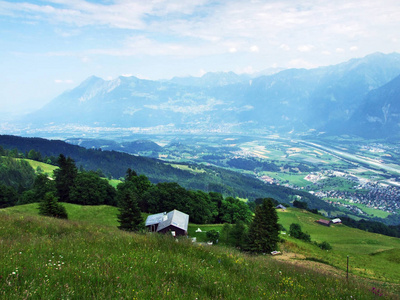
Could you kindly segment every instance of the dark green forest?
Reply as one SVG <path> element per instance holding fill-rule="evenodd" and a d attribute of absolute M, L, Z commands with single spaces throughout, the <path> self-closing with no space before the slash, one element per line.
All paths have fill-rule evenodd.
<path fill-rule="evenodd" d="M 41 207 L 57 207 L 57 213 L 59 210 L 56 201 L 84 205 L 107 205 L 118 206 L 120 201 L 127 194 L 132 194 L 142 212 L 151 213 L 157 213 L 177 209 L 190 215 L 191 222 L 200 224 L 229 222 L 233 223 L 240 221 L 248 223 L 251 219 L 251 210 L 247 204 L 233 197 L 224 198 L 221 194 L 214 192 L 206 192 L 198 190 L 188 190 L 173 182 L 162 182 L 154 184 L 144 175 L 138 175 L 135 171 L 128 169 L 122 183 L 118 185 L 116 189 L 110 185 L 107 179 L 101 178 L 99 174 L 93 171 L 78 170 L 74 160 L 61 154 L 57 159 L 58 168 L 54 172 L 54 179 L 50 179 L 44 174 L 35 175 L 34 170 L 25 160 L 8 156 L 1 156 L 0 178 L 4 179 L 0 185 L 0 208 L 22 204 L 39 202 Z M 13 155 L 16 153 L 2 149 L 3 154 Z"/>

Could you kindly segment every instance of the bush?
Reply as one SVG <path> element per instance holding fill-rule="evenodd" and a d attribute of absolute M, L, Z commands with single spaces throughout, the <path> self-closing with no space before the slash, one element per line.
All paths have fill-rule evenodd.
<path fill-rule="evenodd" d="M 319 247 L 323 250 L 331 250 L 332 248 L 332 247 L 328 242 L 324 241 L 323 242 L 318 244 L 318 248 Z"/>
<path fill-rule="evenodd" d="M 293 223 L 290 226 L 290 232 L 289 230 L 290 236 L 291 236 L 295 238 L 303 240 L 307 242 L 311 242 L 311 238 L 309 234 L 302 232 L 301 227 L 299 224 Z"/>
<path fill-rule="evenodd" d="M 68 216 L 65 207 L 59 203 L 57 199 L 52 192 L 47 192 L 44 197 L 44 198 L 39 204 L 39 214 L 41 215 L 59 218 L 66 219 L 68 219 Z"/>
<path fill-rule="evenodd" d="M 218 242 L 219 236 L 219 232 L 215 230 L 209 230 L 211 231 L 207 231 L 206 235 L 208 240 L 214 244 L 216 244 Z"/>
<path fill-rule="evenodd" d="M 305 202 L 300 201 L 296 200 L 294 200 L 293 204 L 293 208 L 294 207 L 301 209 L 306 209 L 307 211 L 308 207 L 308 204 Z"/>

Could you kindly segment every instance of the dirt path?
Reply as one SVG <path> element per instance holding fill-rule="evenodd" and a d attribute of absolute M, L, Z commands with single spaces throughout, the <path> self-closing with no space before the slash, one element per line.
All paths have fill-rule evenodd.
<path fill-rule="evenodd" d="M 341 277 L 346 277 L 346 272 L 344 271 L 329 265 L 322 263 L 308 260 L 307 261 L 305 256 L 301 254 L 299 254 L 288 252 L 284 252 L 280 255 L 273 256 L 274 259 L 280 261 L 284 261 L 291 264 L 305 267 L 313 270 L 317 270 L 319 272 L 325 272 L 329 274 Z"/>

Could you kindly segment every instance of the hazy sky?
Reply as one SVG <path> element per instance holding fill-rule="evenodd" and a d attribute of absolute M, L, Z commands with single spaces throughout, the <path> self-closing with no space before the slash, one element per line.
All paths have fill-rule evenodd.
<path fill-rule="evenodd" d="M 241 0 L 210 1 L 204 0 L 48 0 L 0 0 L 0 113 L 32 110 L 43 105 L 65 90 L 73 88 L 92 74 L 108 80 L 123 75 L 133 75 L 141 78 L 156 79 L 187 75 L 198 76 L 211 71 L 233 71 L 237 73 L 251 73 L 274 67 L 293 68 L 308 68 L 334 64 L 379 51 L 385 53 L 400 52 L 400 0 L 312 0 L 308 1 L 284 0 L 245 1 Z"/>

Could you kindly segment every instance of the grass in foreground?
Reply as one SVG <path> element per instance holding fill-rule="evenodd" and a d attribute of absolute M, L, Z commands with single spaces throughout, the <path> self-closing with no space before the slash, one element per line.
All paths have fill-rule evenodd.
<path fill-rule="evenodd" d="M 363 285 L 353 281 L 347 283 L 344 279 L 327 276 L 323 273 L 275 261 L 267 256 L 248 256 L 230 249 L 194 245 L 185 237 L 176 242 L 172 237 L 155 234 L 140 235 L 123 232 L 113 228 L 77 222 L 19 214 L 10 215 L 0 212 L 0 299 L 85 299 L 89 298 L 102 299 L 265 299 L 372 299 L 376 297 L 373 286 Z M 379 291 L 384 296 L 391 298 L 395 296 Z"/>

